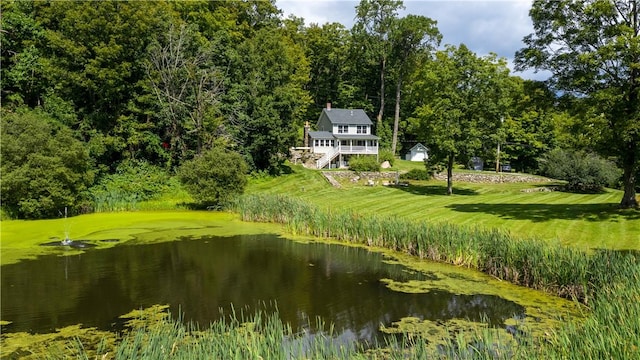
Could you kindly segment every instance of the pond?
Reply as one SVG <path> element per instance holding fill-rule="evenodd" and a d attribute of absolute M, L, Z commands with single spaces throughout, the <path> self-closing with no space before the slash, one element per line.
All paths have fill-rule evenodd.
<path fill-rule="evenodd" d="M 294 329 L 313 329 L 318 318 L 333 324 L 338 335 L 345 340 L 375 341 L 382 339 L 381 326 L 390 327 L 404 318 L 414 318 L 443 324 L 452 319 L 488 323 L 491 327 L 506 328 L 517 322 L 534 318 L 538 323 L 547 306 L 550 313 L 557 313 L 557 299 L 513 286 L 501 291 L 505 284 L 493 283 L 481 274 L 461 269 L 452 270 L 452 275 L 444 279 L 441 264 L 422 264 L 419 270 L 404 265 L 395 258 L 360 247 L 351 247 L 332 243 L 309 241 L 295 241 L 271 234 L 228 235 L 229 230 L 211 226 L 204 230 L 211 235 L 174 232 L 175 240 L 158 243 L 140 243 L 130 242 L 102 249 L 88 249 L 82 253 L 65 256 L 48 255 L 1 266 L 1 320 L 11 322 L 2 328 L 4 332 L 46 333 L 62 327 L 75 324 L 107 330 L 119 330 L 124 325 L 120 315 L 157 304 L 169 304 L 173 314 L 184 313 L 184 320 L 192 320 L 204 325 L 232 312 L 250 314 L 266 307 L 277 307 L 279 316 Z M 418 291 L 397 291 L 409 284 L 421 284 Z M 539 301 L 532 305 L 533 293 Z"/>

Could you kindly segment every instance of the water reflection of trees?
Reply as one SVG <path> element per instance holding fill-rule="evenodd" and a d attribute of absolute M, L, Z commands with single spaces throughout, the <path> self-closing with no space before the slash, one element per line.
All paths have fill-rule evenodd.
<path fill-rule="evenodd" d="M 263 303 L 276 303 L 281 317 L 294 328 L 315 327 L 317 317 L 334 323 L 338 331 L 345 329 L 344 335 L 367 339 L 374 337 L 381 324 L 389 325 L 403 317 L 411 316 L 431 320 L 458 318 L 480 321 L 485 314 L 492 323 L 498 325 L 515 314 L 523 314 L 523 309 L 516 304 L 494 296 L 478 295 L 455 295 L 445 292 L 433 291 L 427 294 L 409 294 L 390 291 L 379 279 L 388 278 L 401 281 L 424 278 L 423 274 L 407 272 L 403 266 L 383 263 L 381 254 L 368 252 L 364 249 L 318 243 L 302 244 L 269 236 L 240 236 L 225 238 L 212 238 L 139 246 L 122 246 L 88 253 L 67 259 L 68 280 L 64 279 L 61 267 L 64 258 L 49 257 L 2 267 L 2 320 L 17 321 L 14 329 L 43 329 L 81 322 L 87 325 L 108 327 L 116 317 L 133 309 L 160 303 L 167 303 L 184 312 L 185 318 L 205 324 L 219 317 L 221 308 L 228 313 L 232 307 L 251 313 Z M 5 284 L 16 284 L 5 291 Z M 20 313 L 33 315 L 16 317 Z"/>

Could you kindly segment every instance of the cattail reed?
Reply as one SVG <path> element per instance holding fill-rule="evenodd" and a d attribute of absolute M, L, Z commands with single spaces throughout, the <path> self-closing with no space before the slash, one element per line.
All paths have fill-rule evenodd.
<path fill-rule="evenodd" d="M 290 197 L 279 195 L 253 195 L 244 197 L 236 204 L 243 220 L 280 223 L 295 234 L 334 238 L 342 241 L 382 247 L 404 252 L 423 258 L 478 269 L 503 280 L 586 302 L 589 296 L 590 268 L 594 259 L 580 250 L 564 247 L 533 239 L 516 239 L 510 234 L 504 231 L 460 226 L 444 223 L 415 222 L 396 217 L 374 215 L 363 216 L 351 211 L 324 210 Z"/>

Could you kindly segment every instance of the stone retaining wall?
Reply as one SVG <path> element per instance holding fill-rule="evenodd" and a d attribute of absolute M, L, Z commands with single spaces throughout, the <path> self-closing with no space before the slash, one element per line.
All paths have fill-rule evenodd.
<path fill-rule="evenodd" d="M 396 179 L 396 172 L 366 172 L 344 171 L 328 171 L 323 173 L 329 174 L 335 178 L 348 178 L 352 179 L 356 177 L 369 179 L 373 180 L 382 179 Z"/>
<path fill-rule="evenodd" d="M 551 179 L 523 174 L 502 173 L 498 174 L 476 173 L 453 173 L 453 181 L 456 182 L 479 183 L 540 183 L 554 181 Z M 446 181 L 448 176 L 444 173 L 440 173 L 435 176 L 436 179 Z"/>
<path fill-rule="evenodd" d="M 510 173 L 491 174 L 483 172 L 477 173 L 453 173 L 453 182 L 482 183 L 541 183 L 554 181 L 551 179 L 524 174 Z M 328 171 L 324 172 L 334 178 L 341 179 L 352 179 L 383 180 L 395 180 L 397 175 L 396 171 L 382 172 L 365 172 L 343 171 Z M 446 181 L 447 177 L 445 173 L 440 173 L 435 176 L 436 180 Z M 400 174 L 405 173 L 401 171 Z"/>

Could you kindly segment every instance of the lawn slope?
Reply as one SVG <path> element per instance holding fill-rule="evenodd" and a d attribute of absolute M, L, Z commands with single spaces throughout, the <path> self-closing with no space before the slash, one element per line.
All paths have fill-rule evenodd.
<path fill-rule="evenodd" d="M 616 249 L 640 249 L 640 210 L 619 210 L 617 205 L 622 195 L 620 191 L 608 189 L 599 194 L 576 194 L 560 192 L 522 192 L 526 189 L 533 189 L 546 185 L 542 183 L 500 183 L 494 184 L 454 183 L 454 195 L 446 196 L 446 183 L 442 181 L 411 181 L 408 187 L 365 186 L 361 183 L 343 182 L 342 188 L 335 188 L 317 171 L 305 169 L 299 166 L 291 166 L 292 173 L 274 178 L 252 179 L 247 190 L 249 194 L 262 193 L 285 194 L 297 197 L 327 209 L 350 209 L 359 213 L 395 216 L 421 221 L 454 223 L 460 225 L 504 229 L 520 237 L 532 237 L 585 249 L 603 248 Z"/>

